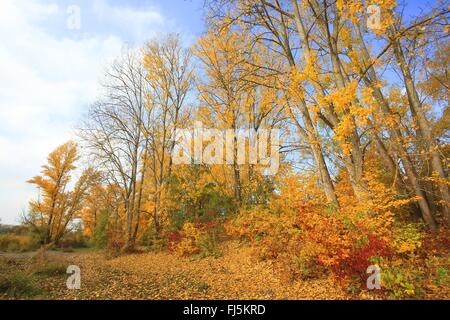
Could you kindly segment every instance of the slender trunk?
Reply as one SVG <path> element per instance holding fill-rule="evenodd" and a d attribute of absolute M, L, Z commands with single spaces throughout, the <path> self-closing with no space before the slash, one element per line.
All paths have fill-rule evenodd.
<path fill-rule="evenodd" d="M 319 138 L 316 130 L 313 124 L 305 105 L 301 101 L 300 105 L 303 105 L 302 111 L 303 119 L 306 127 L 306 131 L 302 128 L 296 119 L 289 105 L 289 112 L 292 119 L 296 125 L 299 133 L 302 137 L 304 139 L 308 141 L 312 151 L 313 156 L 319 172 L 319 177 L 322 185 L 323 185 L 325 194 L 328 202 L 337 208 L 339 208 L 339 203 L 336 195 L 331 177 L 323 155 L 323 151 L 321 146 L 319 142 Z"/>
<path fill-rule="evenodd" d="M 157 190 L 154 201 L 154 211 L 153 216 L 155 232 L 155 237 L 157 237 L 159 233 L 159 221 L 158 214 L 160 202 L 160 194 Z"/>
<path fill-rule="evenodd" d="M 133 238 L 136 239 L 137 237 L 140 219 L 141 208 L 143 189 L 147 165 L 146 163 L 147 155 L 148 140 L 147 140 L 145 145 L 143 161 L 143 165 L 140 183 L 139 186 L 137 203 L 136 212 L 136 221 L 134 230 L 133 234 Z"/>
<path fill-rule="evenodd" d="M 303 130 L 296 120 L 290 108 L 289 109 L 291 116 L 297 125 L 300 133 L 304 135 L 304 138 L 310 142 L 313 155 L 318 169 L 321 182 L 324 188 L 325 194 L 329 203 L 331 203 L 337 208 L 340 206 L 335 192 L 331 177 L 323 155 L 323 151 L 320 142 L 318 133 L 312 121 L 308 110 L 304 102 L 299 102 L 303 120 L 307 130 Z M 300 12 L 296 0 L 292 0 L 294 11 L 294 16 L 297 28 L 297 32 L 299 33 L 306 62 L 308 62 L 311 58 L 311 52 L 305 29 L 301 19 Z M 322 90 L 315 82 L 313 84 L 316 94 L 320 94 Z M 296 67 L 294 61 L 291 61 L 291 67 Z M 287 40 L 287 32 L 285 31 L 284 36 Z"/>
<path fill-rule="evenodd" d="M 128 189 L 126 197 L 124 203 L 126 218 L 126 227 L 125 234 L 126 232 L 125 245 L 122 251 L 129 251 L 132 247 L 132 236 L 131 238 L 132 230 L 132 222 L 133 218 L 132 215 L 131 200 L 130 202 L 131 194 L 131 186 L 129 186 Z"/>
<path fill-rule="evenodd" d="M 349 175 L 351 185 L 357 199 L 362 200 L 367 199 L 367 186 L 363 178 L 363 154 L 360 139 L 354 123 L 354 119 L 352 119 L 354 128 L 352 134 L 348 137 L 348 141 L 351 145 L 351 150 L 349 155 L 344 152 L 343 156 L 344 160 L 344 164 Z M 331 35 L 328 24 L 327 9 L 323 10 L 316 1 L 311 1 L 310 4 L 315 13 L 318 26 L 326 39 L 331 59 L 331 64 L 334 76 L 334 80 L 337 89 L 343 89 L 347 84 L 347 80 L 342 72 L 340 59 L 338 55 L 337 40 L 337 35 Z M 305 29 L 303 25 L 299 8 L 296 0 L 292 0 L 297 28 L 303 43 L 302 43 L 308 58 L 310 49 Z M 333 31 L 335 34 L 339 28 L 337 20 L 335 19 Z M 330 114 L 335 114 L 331 110 Z"/>
<path fill-rule="evenodd" d="M 432 168 L 438 175 L 442 179 L 446 181 L 447 180 L 447 176 L 444 170 L 432 133 L 431 127 L 425 115 L 424 110 L 414 83 L 411 72 L 405 59 L 400 40 L 396 39 L 394 40 L 394 54 L 402 73 L 411 112 L 414 117 L 421 135 L 425 143 L 425 147 L 430 155 Z M 438 184 L 441 195 L 444 202 L 443 208 L 443 212 L 450 224 L 450 211 L 449 207 L 450 201 L 450 195 L 447 184 L 440 182 Z"/>
<path fill-rule="evenodd" d="M 233 146 L 233 165 L 234 187 L 234 194 L 235 198 L 239 205 L 240 204 L 241 204 L 242 199 L 241 188 L 240 169 L 239 167 L 237 155 L 238 151 L 238 144 L 236 132 L 235 119 L 233 122 L 232 129 L 234 133 Z"/>
<path fill-rule="evenodd" d="M 437 230 L 437 225 L 427 200 L 426 196 L 418 182 L 417 175 L 414 168 L 411 163 L 411 161 L 404 161 L 403 164 L 407 173 L 407 175 L 414 190 L 416 195 L 420 196 L 419 197 L 418 203 L 422 213 L 423 218 L 433 232 Z M 404 158 L 408 158 L 407 156 Z"/>
<path fill-rule="evenodd" d="M 389 132 L 393 141 L 393 146 L 399 156 L 408 178 L 408 181 L 414 191 L 415 195 L 419 197 L 418 204 L 424 220 L 429 226 L 431 230 L 436 230 L 436 224 L 429 204 L 427 198 L 420 185 L 417 173 L 406 149 L 402 143 L 402 134 L 398 125 L 389 128 Z M 372 88 L 374 97 L 380 104 L 383 114 L 388 117 L 394 116 L 387 101 L 379 87 L 375 85 L 378 81 L 377 76 L 374 69 L 371 67 L 368 71 L 370 76 L 370 80 L 365 77 L 364 79 L 367 85 L 368 85 Z M 354 25 L 362 54 L 365 63 L 367 66 L 370 60 L 370 56 L 362 36 L 359 26 Z"/>
<path fill-rule="evenodd" d="M 331 178 L 329 174 L 323 154 L 321 149 L 318 144 L 312 144 L 312 149 L 313 153 L 319 172 L 320 179 L 324 188 L 324 191 L 328 201 L 330 203 L 336 208 L 339 208 L 339 203 L 335 191 Z"/>

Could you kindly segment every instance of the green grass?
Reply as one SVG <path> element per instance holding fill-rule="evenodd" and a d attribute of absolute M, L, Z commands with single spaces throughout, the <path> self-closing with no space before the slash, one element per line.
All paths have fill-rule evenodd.
<path fill-rule="evenodd" d="M 80 247 L 78 248 L 55 248 L 54 250 L 59 252 L 70 253 L 84 253 L 101 252 L 102 250 L 95 247 Z"/>
<path fill-rule="evenodd" d="M 61 263 L 54 262 L 50 262 L 43 265 L 39 266 L 34 270 L 33 275 L 46 277 L 50 277 L 66 275 L 67 267 L 65 264 Z"/>
<path fill-rule="evenodd" d="M 22 298 L 32 297 L 41 294 L 41 289 L 36 286 L 34 282 L 32 277 L 25 274 L 21 272 L 14 272 L 14 273 L 0 276 L 0 294 L 5 295 L 8 297 L 17 299 Z"/>
<path fill-rule="evenodd" d="M 104 250 L 100 249 L 99 249 L 95 247 L 85 247 L 81 248 L 73 248 L 73 252 L 76 253 L 85 253 L 100 252 Z"/>
<path fill-rule="evenodd" d="M 200 282 L 196 284 L 196 288 L 198 292 L 206 292 L 209 288 L 210 286 L 205 282 Z"/>

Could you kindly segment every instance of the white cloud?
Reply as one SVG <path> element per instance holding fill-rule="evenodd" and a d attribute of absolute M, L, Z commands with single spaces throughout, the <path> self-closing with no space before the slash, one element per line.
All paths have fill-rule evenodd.
<path fill-rule="evenodd" d="M 48 29 L 49 20 L 67 14 L 65 9 L 54 3 L 44 3 L 40 0 L 1 0 L 0 5 L 0 189 L 0 218 L 3 223 L 16 223 L 18 214 L 25 207 L 34 188 L 24 182 L 31 177 L 39 173 L 40 167 L 45 161 L 47 154 L 60 144 L 73 137 L 71 132 L 86 109 L 87 105 L 95 99 L 98 91 L 98 83 L 105 65 L 120 53 L 124 42 L 128 42 L 130 36 L 119 31 L 128 28 L 133 32 L 132 37 L 143 38 L 146 30 L 156 30 L 165 24 L 163 16 L 153 8 L 148 8 L 142 11 L 124 7 L 111 6 L 105 1 L 95 1 L 89 9 L 97 21 L 103 21 L 112 32 L 96 32 L 82 33 L 76 37 L 66 30 L 66 34 L 61 35 L 61 30 Z"/>
<path fill-rule="evenodd" d="M 148 7 L 137 10 L 133 8 L 114 5 L 110 5 L 106 0 L 95 0 L 93 3 L 93 10 L 97 23 L 117 30 L 128 35 L 129 39 L 134 41 L 136 43 L 141 43 L 151 36 L 155 27 L 163 27 L 171 24 L 168 20 L 164 18 L 160 12 L 159 13 L 155 7 Z"/>

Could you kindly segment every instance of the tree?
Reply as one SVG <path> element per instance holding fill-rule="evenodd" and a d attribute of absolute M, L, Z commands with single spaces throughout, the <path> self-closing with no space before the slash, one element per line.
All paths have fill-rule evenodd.
<path fill-rule="evenodd" d="M 158 235 L 160 227 L 159 217 L 162 194 L 168 190 L 172 172 L 172 155 L 176 141 L 175 133 L 182 123 L 186 123 L 186 119 L 189 114 L 187 108 L 188 104 L 187 97 L 192 88 L 194 77 L 191 61 L 191 51 L 183 48 L 179 35 L 171 34 L 161 39 L 156 39 L 149 41 L 144 50 L 143 65 L 145 69 L 146 80 L 149 84 L 149 89 L 146 93 L 147 106 L 151 113 L 151 120 L 147 129 L 149 140 L 147 146 L 148 154 L 145 159 L 146 169 L 150 178 L 146 185 L 149 196 L 152 201 L 151 207 L 155 234 Z"/>
<path fill-rule="evenodd" d="M 143 187 L 146 178 L 144 165 L 149 143 L 149 128 L 151 120 L 151 110 L 147 108 L 147 95 L 150 89 L 142 63 L 142 56 L 138 51 L 129 50 L 116 60 L 106 72 L 102 85 L 104 90 L 104 96 L 91 106 L 89 113 L 79 132 L 81 138 L 84 142 L 93 160 L 102 170 L 110 185 L 118 186 L 121 192 L 122 207 L 125 213 L 125 242 L 123 250 L 128 251 L 132 250 L 135 244 L 137 230 L 140 222 L 139 216 L 141 211 Z"/>
<path fill-rule="evenodd" d="M 80 136 L 85 143 L 93 160 L 104 172 L 109 184 L 118 187 L 121 192 L 121 207 L 125 216 L 125 237 L 124 251 L 131 251 L 134 247 L 142 222 L 146 220 L 143 213 L 148 213 L 148 203 L 152 201 L 151 216 L 157 234 L 159 230 L 159 209 L 163 190 L 167 185 L 171 172 L 175 130 L 185 115 L 183 109 L 186 105 L 186 98 L 191 86 L 193 74 L 190 64 L 190 52 L 182 48 L 180 38 L 175 35 L 170 35 L 163 39 L 156 39 L 149 42 L 145 49 L 138 51 L 129 50 L 108 69 L 103 82 L 104 94 L 91 108 L 80 131 Z"/>
<path fill-rule="evenodd" d="M 30 211 L 26 221 L 35 230 L 42 232 L 42 240 L 44 244 L 57 243 L 65 234 L 70 224 L 75 218 L 79 218 L 83 207 L 84 201 L 92 186 L 99 178 L 99 173 L 91 168 L 85 169 L 72 190 L 68 190 L 72 172 L 76 169 L 74 164 L 79 158 L 77 151 L 77 145 L 71 141 L 60 146 L 48 156 L 48 164 L 43 166 L 42 175 L 34 177 L 27 182 L 38 186 L 40 193 L 39 200 L 34 200 L 30 201 Z"/>
<path fill-rule="evenodd" d="M 275 64 L 277 60 L 263 59 L 267 52 L 264 47 L 259 47 L 251 43 L 251 39 L 244 34 L 227 28 L 216 28 L 210 25 L 210 31 L 199 39 L 194 51 L 201 63 L 202 71 L 197 87 L 201 103 L 196 116 L 207 126 L 221 130 L 230 129 L 235 134 L 231 137 L 223 137 L 232 141 L 226 143 L 232 146 L 232 155 L 226 154 L 225 166 L 220 166 L 226 174 L 228 165 L 232 165 L 232 188 L 236 204 L 243 204 L 254 201 L 257 177 L 257 161 L 248 159 L 248 166 L 241 165 L 238 160 L 239 155 L 238 150 L 239 144 L 238 133 L 243 132 L 248 132 L 248 150 L 256 145 L 253 139 L 257 137 L 262 130 L 268 130 L 279 126 L 283 119 L 282 112 L 285 105 L 275 77 L 267 71 Z M 264 63 L 264 68 L 260 67 Z"/>
<path fill-rule="evenodd" d="M 355 197 L 360 201 L 370 200 L 371 191 L 367 183 L 368 170 L 364 165 L 366 155 L 372 148 L 376 150 L 387 169 L 392 172 L 394 183 L 402 196 L 415 195 L 423 218 L 431 230 L 436 230 L 434 193 L 433 189 L 437 187 L 440 191 L 441 204 L 444 214 L 448 216 L 448 194 L 447 175 L 438 143 L 432 134 L 432 122 L 418 90 L 418 83 L 414 81 L 419 66 L 414 57 L 420 57 L 424 47 L 431 43 L 435 44 L 445 38 L 443 30 L 449 12 L 448 8 L 438 8 L 427 15 L 422 15 L 408 25 L 399 19 L 395 1 L 375 1 L 383 16 L 379 26 L 371 30 L 363 30 L 366 8 L 364 1 L 354 0 L 322 1 L 241 1 L 227 0 L 223 1 L 208 1 L 210 10 L 209 21 L 219 29 L 230 28 L 251 38 L 251 43 L 259 43 L 276 55 L 286 60 L 289 68 L 277 68 L 278 73 L 288 78 L 286 97 L 289 104 L 288 111 L 301 137 L 310 145 L 325 193 L 329 202 L 337 202 L 331 175 L 342 167 L 347 171 Z M 386 92 L 404 85 L 409 111 L 398 112 L 388 98 Z M 383 78 L 380 71 L 394 63 L 389 54 L 395 58 L 395 67 L 402 76 L 400 83 Z M 365 44 L 375 40 L 381 43 L 382 50 L 378 53 Z M 430 158 L 415 157 L 416 150 L 421 150 Z M 432 169 L 423 176 L 422 164 L 430 165 Z M 424 36 L 424 27 L 436 31 L 431 35 Z M 330 161 L 325 162 L 325 154 Z M 398 105 L 405 105 L 403 101 Z"/>

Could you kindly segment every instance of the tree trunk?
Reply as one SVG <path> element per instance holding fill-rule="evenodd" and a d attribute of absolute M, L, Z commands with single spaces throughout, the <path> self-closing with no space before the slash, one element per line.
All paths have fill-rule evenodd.
<path fill-rule="evenodd" d="M 432 211 L 427 200 L 426 196 L 418 182 L 418 177 L 407 151 L 402 144 L 402 134 L 398 125 L 394 127 L 389 128 L 389 132 L 391 136 L 394 149 L 396 149 L 398 155 L 405 169 L 409 184 L 410 184 L 416 196 L 420 198 L 418 202 L 424 221 L 428 224 L 431 230 L 436 230 L 436 223 L 432 214 Z M 390 117 L 394 116 L 381 90 L 375 85 L 378 81 L 377 76 L 373 67 L 369 67 L 368 73 L 370 76 L 370 80 L 366 77 L 364 77 L 366 84 L 372 88 L 374 98 L 378 101 L 385 116 Z M 365 65 L 368 66 L 370 60 L 370 56 L 364 41 L 363 40 L 360 28 L 355 23 L 354 26 L 360 46 Z"/>
<path fill-rule="evenodd" d="M 447 181 L 447 177 L 445 172 L 439 155 L 437 151 L 437 147 L 434 140 L 431 127 L 426 117 L 417 91 L 409 68 L 405 59 L 400 40 L 394 38 L 394 53 L 398 64 L 402 73 L 411 112 L 418 126 L 419 130 L 431 159 L 431 166 L 441 179 Z M 450 224 L 450 212 L 449 208 L 450 200 L 450 195 L 447 184 L 441 182 L 438 184 L 442 199 L 444 200 L 443 211 L 444 215 Z"/>

